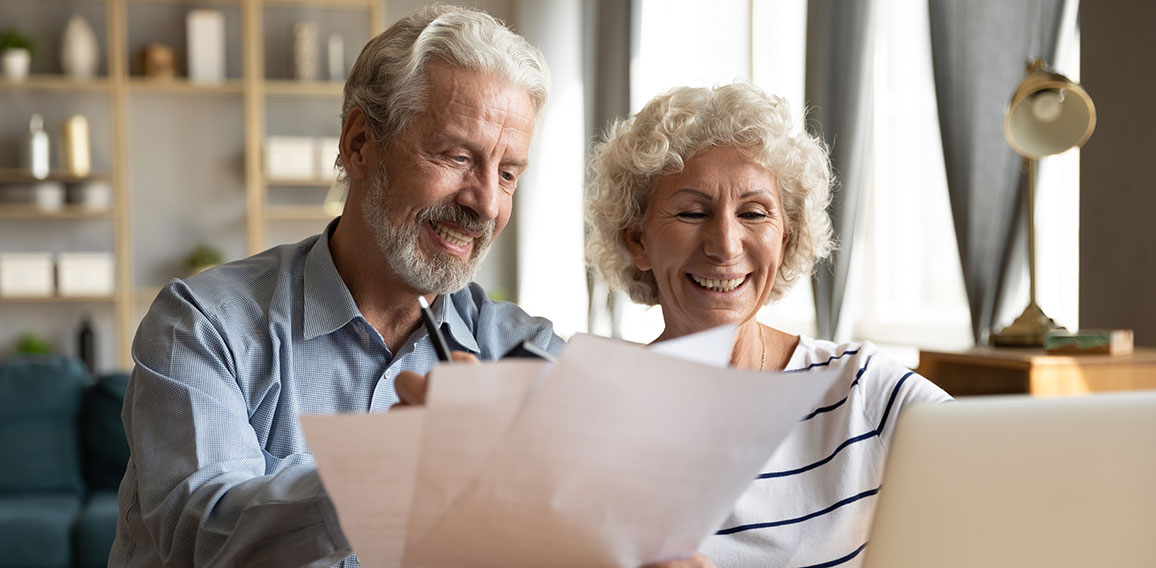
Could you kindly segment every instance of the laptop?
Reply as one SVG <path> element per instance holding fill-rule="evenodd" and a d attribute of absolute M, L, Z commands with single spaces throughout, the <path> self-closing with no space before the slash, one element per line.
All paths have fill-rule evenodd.
<path fill-rule="evenodd" d="M 865 568 L 1035 567 L 1156 566 L 1156 390 L 1065 398 L 1033 398 L 1025 396 L 975 397 L 950 404 L 913 407 L 904 413 L 896 427 L 864 562 Z"/>

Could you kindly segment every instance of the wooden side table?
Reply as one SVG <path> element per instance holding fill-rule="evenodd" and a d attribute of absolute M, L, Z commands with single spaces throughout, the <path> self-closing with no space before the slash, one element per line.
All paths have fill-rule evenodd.
<path fill-rule="evenodd" d="M 918 372 L 954 396 L 1005 394 L 1029 394 L 1041 396 L 1067 396 L 1109 391 L 1156 389 L 1156 348 L 1136 348 L 1134 353 L 1127 355 L 1049 355 L 1044 350 L 1029 348 L 977 347 L 961 351 L 920 351 Z"/>

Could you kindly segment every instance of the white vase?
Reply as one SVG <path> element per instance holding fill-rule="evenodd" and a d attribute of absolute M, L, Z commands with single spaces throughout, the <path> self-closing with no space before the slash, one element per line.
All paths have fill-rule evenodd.
<path fill-rule="evenodd" d="M 294 26 L 293 35 L 293 52 L 294 74 L 296 79 L 306 81 L 314 81 L 318 79 L 319 71 L 319 29 L 316 23 L 310 22 L 299 22 Z"/>
<path fill-rule="evenodd" d="M 92 78 L 96 73 L 99 60 L 99 47 L 94 30 L 82 16 L 76 14 L 71 17 L 67 24 L 62 38 L 61 49 L 61 63 L 64 73 L 72 78 L 81 79 Z"/>
<path fill-rule="evenodd" d="M 3 69 L 3 73 L 6 79 L 16 82 L 23 81 L 27 79 L 29 72 L 31 54 L 30 51 L 24 48 L 9 48 L 2 51 L 0 58 L 0 65 Z"/>

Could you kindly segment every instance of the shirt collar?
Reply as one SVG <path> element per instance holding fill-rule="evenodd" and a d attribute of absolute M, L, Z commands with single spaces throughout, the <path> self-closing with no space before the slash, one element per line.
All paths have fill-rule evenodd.
<path fill-rule="evenodd" d="M 307 340 L 335 331 L 361 315 L 351 294 L 336 268 L 329 247 L 329 237 L 340 221 L 339 217 L 329 223 L 306 255 L 304 270 L 304 315 L 303 338 Z"/>
<path fill-rule="evenodd" d="M 447 339 L 475 355 L 480 355 L 480 349 L 471 327 L 463 318 L 461 312 L 455 304 L 454 299 L 461 294 L 469 294 L 468 288 L 451 294 L 440 294 L 431 307 L 434 317 L 439 329 L 448 329 L 449 333 Z"/>
<path fill-rule="evenodd" d="M 304 273 L 304 320 L 303 338 L 307 340 L 336 331 L 352 320 L 363 316 L 336 268 L 329 247 L 329 238 L 339 221 L 339 217 L 328 224 L 307 254 Z M 440 294 L 431 307 L 435 321 L 440 329 L 449 330 L 447 339 L 475 355 L 480 355 L 480 348 L 470 326 L 464 319 L 454 300 L 457 295 L 470 293 L 468 288 L 452 294 Z"/>

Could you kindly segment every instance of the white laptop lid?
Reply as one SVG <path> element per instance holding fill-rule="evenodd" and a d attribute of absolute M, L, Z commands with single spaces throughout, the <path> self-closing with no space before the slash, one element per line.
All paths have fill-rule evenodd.
<path fill-rule="evenodd" d="M 1023 567 L 1156 566 L 1156 390 L 1058 399 L 1019 396 L 961 399 L 959 403 L 912 407 L 899 419 L 889 456 L 864 565 L 869 568 L 957 567 Z"/>

